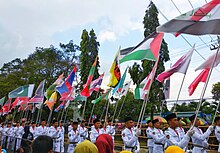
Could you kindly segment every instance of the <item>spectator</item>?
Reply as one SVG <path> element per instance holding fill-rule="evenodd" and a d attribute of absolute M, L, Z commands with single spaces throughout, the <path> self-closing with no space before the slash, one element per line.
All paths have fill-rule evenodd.
<path fill-rule="evenodd" d="M 95 144 L 97 147 L 99 151 L 99 153 L 113 153 L 113 147 L 114 149 L 113 141 L 112 137 L 110 135 L 106 134 L 102 134 L 98 136 L 96 141 Z"/>
<path fill-rule="evenodd" d="M 74 152 L 75 153 L 99 153 L 97 148 L 94 144 L 87 140 L 83 141 L 83 142 L 78 144 L 75 149 Z"/>
<path fill-rule="evenodd" d="M 52 153 L 53 145 L 53 141 L 51 137 L 44 135 L 40 135 L 42 136 L 39 136 L 33 141 L 32 146 L 32 153 Z"/>
<path fill-rule="evenodd" d="M 21 146 L 24 150 L 24 153 L 29 153 L 31 150 L 31 143 L 33 139 L 34 138 L 32 133 L 30 131 L 30 127 L 29 126 L 25 126 L 24 128 L 24 132 L 25 132 L 22 137 Z"/>
<path fill-rule="evenodd" d="M 165 151 L 164 153 L 185 153 L 185 151 L 180 148 L 181 147 L 175 146 L 169 146 Z"/>

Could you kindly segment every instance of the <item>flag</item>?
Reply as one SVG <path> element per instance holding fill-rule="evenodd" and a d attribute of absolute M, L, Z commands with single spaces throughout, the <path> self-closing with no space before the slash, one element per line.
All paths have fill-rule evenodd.
<path fill-rule="evenodd" d="M 27 110 L 29 106 L 28 105 L 28 101 L 22 101 L 20 104 L 19 110 L 22 111 L 23 111 Z"/>
<path fill-rule="evenodd" d="M 98 57 L 97 56 L 90 70 L 88 78 L 86 84 L 84 86 L 83 90 L 81 91 L 81 95 L 87 97 L 91 96 L 90 95 L 90 90 L 89 92 L 90 88 L 90 85 L 92 81 L 94 74 L 97 62 Z"/>
<path fill-rule="evenodd" d="M 120 64 L 127 61 L 136 60 L 141 60 L 145 59 L 149 60 L 156 61 L 158 57 L 161 44 L 163 37 L 163 33 L 157 33 L 155 32 L 153 33 L 147 37 L 140 43 L 135 47 L 131 49 L 129 49 L 121 50 L 119 56 L 119 64 Z"/>
<path fill-rule="evenodd" d="M 100 101 L 104 99 L 107 100 L 109 96 L 109 94 L 111 90 L 108 90 L 107 92 L 103 94 L 99 97 L 96 99 L 91 101 L 93 102 L 90 103 L 96 104 Z"/>
<path fill-rule="evenodd" d="M 4 97 L 0 99 L 0 106 L 2 106 L 4 104 L 5 98 L 6 97 Z"/>
<path fill-rule="evenodd" d="M 39 103 L 35 105 L 37 109 L 41 109 L 41 107 L 43 104 L 44 103 Z"/>
<path fill-rule="evenodd" d="M 119 63 L 118 59 L 120 48 L 119 49 L 119 50 L 116 55 L 111 67 L 109 73 L 110 71 L 110 76 L 111 74 L 108 86 L 110 87 L 114 87 L 112 88 L 116 87 L 119 82 L 121 78 L 121 75 L 119 67 Z"/>
<path fill-rule="evenodd" d="M 130 80 L 129 82 L 127 82 L 124 84 L 122 89 L 121 92 L 117 91 L 116 90 L 117 95 L 124 96 L 126 95 L 129 89 L 131 82 Z"/>
<path fill-rule="evenodd" d="M 167 79 L 164 84 L 164 97 L 165 99 L 169 99 L 170 97 L 170 77 L 168 78 Z"/>
<path fill-rule="evenodd" d="M 79 94 L 75 97 L 74 101 L 86 101 L 88 99 L 86 97 L 82 96 Z"/>
<path fill-rule="evenodd" d="M 46 90 L 45 95 L 45 96 L 48 100 L 52 94 L 56 89 L 56 87 L 62 84 L 63 83 L 63 79 L 64 73 L 62 73 L 52 85 Z"/>
<path fill-rule="evenodd" d="M 219 10 L 220 4 L 219 6 L 220 2 L 219 0 L 213 0 L 201 7 L 190 11 L 179 16 L 158 27 L 157 28 L 157 32 L 161 32 L 176 33 L 174 34 L 178 35 L 181 33 L 196 35 L 213 34 L 220 34 L 220 28 L 219 30 L 220 20 L 220 8 Z"/>
<path fill-rule="evenodd" d="M 19 87 L 16 89 L 10 92 L 8 95 L 9 98 L 25 97 L 31 97 L 33 92 L 34 86 L 34 84 L 28 84 L 30 85 L 26 85 Z"/>
<path fill-rule="evenodd" d="M 211 68 L 213 61 L 215 57 L 216 53 L 214 53 L 214 54 L 208 57 L 207 60 L 206 60 L 199 66 L 195 69 L 195 71 L 203 69 Z M 215 61 L 214 66 L 215 68 L 220 62 L 220 53 L 219 51 Z"/>
<path fill-rule="evenodd" d="M 17 106 L 21 105 L 21 103 L 26 102 L 26 104 L 29 100 L 29 98 L 27 97 L 17 97 L 13 103 L 11 105 L 10 111 L 11 110 Z"/>
<path fill-rule="evenodd" d="M 75 98 L 75 89 L 74 86 L 67 97 L 61 97 L 60 100 L 63 101 L 74 100 Z"/>
<path fill-rule="evenodd" d="M 68 98 L 66 97 L 71 93 L 73 86 L 72 88 L 72 84 L 74 80 L 76 73 L 77 69 L 76 65 L 70 74 L 66 79 L 62 85 L 57 87 L 57 90 L 60 94 L 62 99 Z"/>
<path fill-rule="evenodd" d="M 134 98 L 137 99 L 145 99 L 146 95 L 147 94 L 149 93 L 151 85 L 155 75 L 159 60 L 159 58 L 158 58 L 152 70 L 148 76 L 137 86 L 136 86 Z"/>
<path fill-rule="evenodd" d="M 45 80 L 41 81 L 37 89 L 36 89 L 34 97 L 32 97 L 29 101 L 29 103 L 43 103 L 44 97 L 44 90 Z"/>
<path fill-rule="evenodd" d="M 194 92 L 200 82 L 206 82 L 207 76 L 208 78 L 209 70 L 211 69 L 205 69 L 202 71 L 201 72 L 190 85 L 188 88 L 189 96 L 191 96 Z"/>
<path fill-rule="evenodd" d="M 190 63 L 191 59 L 195 46 L 194 44 L 192 48 L 193 49 L 191 49 L 184 55 L 178 60 L 177 61 L 171 68 L 163 72 L 157 76 L 157 80 L 160 82 L 162 82 L 167 78 L 171 76 L 173 74 L 177 72 L 181 73 L 186 74 L 188 67 Z"/>
<path fill-rule="evenodd" d="M 70 103 L 70 100 L 68 100 L 65 105 L 64 109 L 67 109 Z"/>
<path fill-rule="evenodd" d="M 90 95 L 91 95 L 93 91 L 97 91 L 98 92 L 99 91 L 103 80 L 104 74 L 104 73 L 101 75 L 96 79 L 91 82 L 90 87 Z"/>
<path fill-rule="evenodd" d="M 54 111 L 57 112 L 62 109 L 64 108 L 65 104 L 64 100 Z"/>
<path fill-rule="evenodd" d="M 2 107 L 2 112 L 3 110 L 2 114 L 4 115 L 9 113 L 10 111 L 11 102 L 12 98 L 9 98 L 6 102 Z"/>
<path fill-rule="evenodd" d="M 56 92 L 52 93 L 52 94 L 49 100 L 46 100 L 44 104 L 46 104 L 51 111 L 52 109 L 54 104 L 56 103 L 57 99 L 57 93 Z"/>
<path fill-rule="evenodd" d="M 113 96 L 117 90 L 119 93 L 122 91 L 123 85 L 126 77 L 127 69 L 128 69 L 127 67 L 122 77 L 117 86 L 113 89 L 112 94 Z"/>

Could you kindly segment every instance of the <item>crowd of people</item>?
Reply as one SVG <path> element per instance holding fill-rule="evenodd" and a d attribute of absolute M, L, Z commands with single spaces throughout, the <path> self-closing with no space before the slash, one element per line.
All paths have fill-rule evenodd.
<path fill-rule="evenodd" d="M 1 136 L 1 145 L 3 149 L 20 153 L 27 153 L 31 152 L 36 153 L 46 153 L 50 152 L 61 153 L 67 152 L 68 153 L 114 153 L 114 139 L 116 131 L 116 127 L 110 119 L 108 122 L 102 122 L 98 119 L 94 119 L 91 127 L 86 126 L 84 120 L 71 121 L 73 122 L 65 127 L 62 121 L 53 120 L 51 127 L 46 124 L 46 120 L 42 119 L 41 124 L 37 127 L 35 122 L 28 123 L 23 119 L 20 126 L 20 122 L 10 123 L 12 122 L 7 122 L 6 124 L 2 123 L 0 128 Z M 177 118 L 176 114 L 173 113 L 166 116 L 169 127 L 165 130 L 161 128 L 161 124 L 158 119 L 147 121 L 148 126 L 146 130 L 148 151 L 150 153 L 182 153 L 186 152 L 201 153 L 207 153 L 208 145 L 207 139 L 214 130 L 218 141 L 220 141 L 220 116 L 215 118 L 216 127 L 210 125 L 204 133 L 199 127 L 201 122 L 194 115 L 189 118 L 192 123 L 195 121 L 195 125 L 187 131 L 182 128 L 180 120 Z M 142 132 L 140 126 L 135 126 L 134 120 L 130 117 L 125 117 L 125 126 L 120 134 L 124 144 L 122 152 L 127 153 L 131 152 L 136 153 L 140 153 L 140 145 L 138 137 L 140 136 Z M 191 138 L 193 147 L 191 151 L 188 147 Z M 67 134 L 68 140 L 65 142 L 65 134 Z M 219 146 L 218 152 L 220 152 L 220 148 Z"/>

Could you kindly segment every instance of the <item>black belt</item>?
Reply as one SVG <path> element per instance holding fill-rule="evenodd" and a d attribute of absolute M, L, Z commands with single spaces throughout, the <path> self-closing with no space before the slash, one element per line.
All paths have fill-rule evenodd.
<path fill-rule="evenodd" d="M 133 151 L 135 151 L 137 148 L 137 146 L 132 147 L 126 146 L 124 147 L 130 149 Z"/>
<path fill-rule="evenodd" d="M 160 143 L 153 143 L 155 144 L 164 146 L 164 144 Z"/>
<path fill-rule="evenodd" d="M 76 145 L 78 142 L 69 142 L 69 144 L 73 144 Z"/>
<path fill-rule="evenodd" d="M 152 138 L 146 138 L 149 139 L 154 139 Z"/>

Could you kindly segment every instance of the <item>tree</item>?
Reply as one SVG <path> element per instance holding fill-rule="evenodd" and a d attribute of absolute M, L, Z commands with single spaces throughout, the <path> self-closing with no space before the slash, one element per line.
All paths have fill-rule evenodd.
<path fill-rule="evenodd" d="M 144 32 L 144 36 L 146 37 L 148 36 L 155 31 L 157 26 L 159 26 L 158 15 L 158 11 L 154 3 L 151 1 L 145 13 L 144 21 L 143 22 L 145 31 Z M 139 84 L 150 72 L 155 63 L 155 62 L 150 61 L 146 60 L 142 60 L 142 63 L 141 68 L 139 64 L 135 63 L 132 68 L 129 69 L 129 74 L 130 72 L 131 77 L 135 84 Z M 163 84 L 155 80 L 152 84 L 152 85 L 149 96 L 149 102 L 146 109 L 147 112 L 153 112 L 154 108 L 154 105 L 156 105 L 157 111 L 160 111 L 160 109 L 159 109 L 163 99 L 162 94 L 159 94 L 159 93 L 161 89 L 159 88 L 163 87 Z M 161 46 L 160 53 L 159 58 L 160 56 L 160 61 L 159 61 L 157 70 L 155 76 L 156 76 L 165 70 L 164 63 L 168 61 L 169 59 L 169 53 L 167 44 L 163 39 Z"/>
<path fill-rule="evenodd" d="M 219 82 L 215 84 L 213 84 L 212 91 L 211 91 L 213 95 L 213 99 L 215 99 L 215 101 L 219 101 L 220 97 L 220 82 Z"/>

